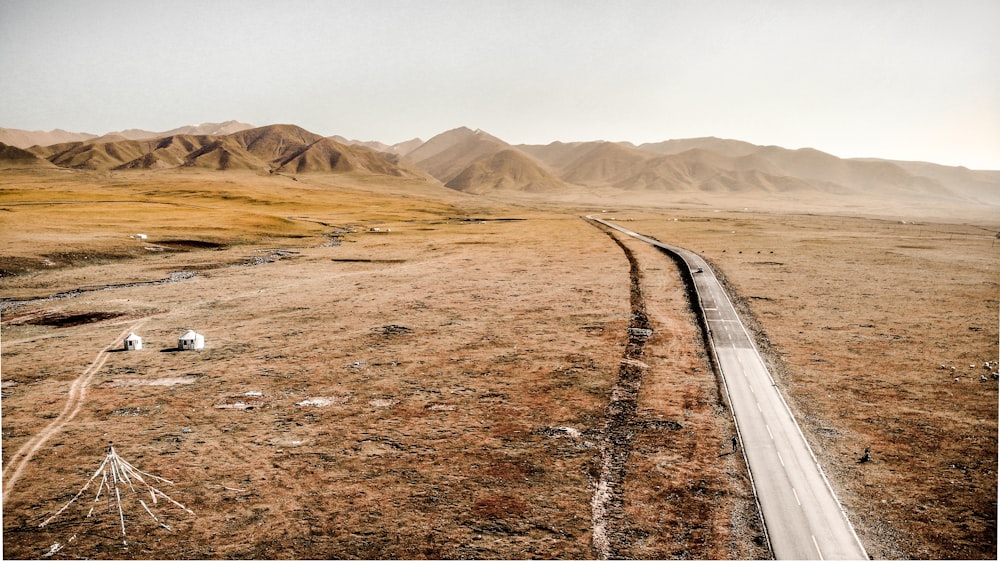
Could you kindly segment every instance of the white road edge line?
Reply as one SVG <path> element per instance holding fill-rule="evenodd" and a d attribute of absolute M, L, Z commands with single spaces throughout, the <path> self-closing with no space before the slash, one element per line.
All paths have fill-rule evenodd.
<path fill-rule="evenodd" d="M 856 544 L 863 554 L 865 560 L 870 559 L 845 510 L 811 447 L 805 437 L 787 402 L 775 383 L 772 374 L 765 368 L 765 372 L 770 379 L 785 410 L 792 421 L 816 467 L 820 469 L 820 475 L 827 489 L 832 496 L 841 513 Z M 692 256 L 697 259 L 702 259 L 692 252 L 673 246 L 668 245 L 606 221 L 588 215 L 584 218 L 601 224 L 658 247 L 677 257 L 691 267 L 691 262 L 687 256 Z M 742 330 L 759 356 L 760 350 L 744 324 L 738 320 Z M 710 307 L 703 307 L 703 298 L 698 283 L 694 283 L 695 290 L 703 310 Z M 723 290 L 722 295 L 733 309 L 732 301 L 727 292 Z M 712 337 L 711 321 L 706 319 L 706 325 L 708 333 Z M 821 560 L 823 556 L 813 535 L 813 541 Z M 714 272 L 708 267 L 708 272 L 713 279 L 718 282 Z M 764 532 L 770 546 L 770 539 L 765 523 Z M 751 475 L 751 483 L 756 497 L 756 488 Z M 739 432 L 738 419 L 733 418 Z M 778 455 L 779 460 L 784 467 L 783 459 Z M 730 390 L 726 384 L 727 395 Z M 744 370 L 744 377 L 749 377 Z M 760 504 L 758 499 L 758 510 L 760 510 Z M 718 310 L 717 306 L 710 309 Z"/>

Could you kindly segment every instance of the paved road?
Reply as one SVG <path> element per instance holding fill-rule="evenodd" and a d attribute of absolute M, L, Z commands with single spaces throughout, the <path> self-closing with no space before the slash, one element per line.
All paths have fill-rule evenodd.
<path fill-rule="evenodd" d="M 742 442 L 742 449 L 753 480 L 755 491 L 774 555 L 778 559 L 867 559 L 867 555 L 784 400 L 775 385 L 751 338 L 739 318 L 727 294 L 704 259 L 692 252 L 662 243 L 603 220 L 587 217 L 592 220 L 675 254 L 685 262 L 692 273 L 719 369 L 722 373 Z"/>

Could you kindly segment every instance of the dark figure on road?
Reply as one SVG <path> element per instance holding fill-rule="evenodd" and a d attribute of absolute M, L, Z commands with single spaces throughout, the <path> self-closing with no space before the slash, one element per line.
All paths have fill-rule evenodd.
<path fill-rule="evenodd" d="M 866 446 L 863 456 L 859 459 L 858 463 L 866 463 L 870 461 L 871 459 L 870 453 L 870 449 Z"/>
<path fill-rule="evenodd" d="M 734 453 L 737 451 L 738 441 L 737 439 L 734 435 L 731 439 L 732 448 L 732 452 Z"/>

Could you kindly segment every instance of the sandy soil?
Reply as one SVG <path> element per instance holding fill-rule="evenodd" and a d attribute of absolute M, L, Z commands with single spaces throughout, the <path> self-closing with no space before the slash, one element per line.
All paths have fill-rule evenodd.
<path fill-rule="evenodd" d="M 340 186 L 324 181 L 201 175 L 162 179 L 138 174 L 110 178 L 25 178 L 4 184 L 0 217 L 5 246 L 3 297 L 3 323 L 4 554 L 35 559 L 60 542 L 55 558 L 596 558 L 594 498 L 615 419 L 615 388 L 632 387 L 635 403 L 617 449 L 627 460 L 606 511 L 610 553 L 637 558 L 755 558 L 767 556 L 744 468 L 725 451 L 733 425 L 701 345 L 701 336 L 672 262 L 638 243 L 616 240 L 571 212 L 511 206 L 398 184 Z M 640 215 L 629 227 L 701 251 L 721 267 L 758 323 L 783 386 L 873 557 L 989 557 L 996 547 L 996 381 L 977 382 L 983 360 L 995 359 L 996 251 L 976 228 L 941 224 L 919 226 L 932 239 L 903 240 L 890 224 L 864 219 L 705 213 Z M 104 501 L 71 508 L 43 529 L 37 525 L 74 495 L 102 461 L 108 441 L 135 467 L 173 481 L 163 490 L 195 511 L 195 517 L 164 504 L 156 512 L 174 531 L 157 527 L 134 501 L 126 504 L 127 545 L 123 545 L 116 513 Z M 7 484 L 15 454 L 60 417 L 76 382 L 90 375 L 79 411 L 34 452 L 11 488 Z M 143 351 L 107 353 L 99 369 L 87 372 L 101 351 L 139 322 Z M 635 319 L 637 287 L 652 336 L 631 351 L 628 328 Z M 206 335 L 205 351 L 175 352 L 176 338 L 190 327 Z M 853 460 L 861 447 L 870 446 L 876 461 L 860 467 Z M 964 370 L 957 385 L 941 362 Z M 119 203 L 138 190 L 144 203 Z M 146 241 L 127 237 L 148 230 Z"/>

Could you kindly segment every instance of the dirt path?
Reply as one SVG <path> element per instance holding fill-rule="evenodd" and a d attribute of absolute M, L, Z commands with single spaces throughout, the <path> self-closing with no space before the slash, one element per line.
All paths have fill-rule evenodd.
<path fill-rule="evenodd" d="M 179 271 L 170 273 L 168 277 L 156 280 L 103 285 L 94 287 L 73 289 L 46 296 L 26 299 L 0 299 L 0 310 L 6 310 L 30 304 L 60 299 L 73 298 L 88 293 L 109 290 L 150 286 L 172 283 L 190 279 L 196 276 L 197 272 Z"/>
<path fill-rule="evenodd" d="M 41 431 L 35 436 L 29 440 L 13 455 L 3 471 L 5 478 L 3 484 L 3 504 L 6 504 L 25 468 L 37 451 L 54 435 L 58 432 L 79 413 L 84 402 L 88 385 L 95 375 L 103 366 L 109 357 L 109 352 L 112 347 L 119 345 L 128 334 L 137 330 L 149 318 L 143 318 L 119 334 L 105 347 L 98 353 L 92 362 L 71 384 L 68 392 L 66 404 L 60 414 Z"/>
<path fill-rule="evenodd" d="M 652 333 L 646 311 L 641 286 L 639 265 L 632 253 L 613 233 L 607 233 L 624 252 L 630 264 L 630 318 L 626 351 L 621 361 L 617 380 L 612 390 L 611 399 L 605 411 L 605 423 L 599 448 L 599 477 L 591 503 L 592 511 L 593 537 L 592 543 L 600 558 L 604 559 L 617 558 L 627 541 L 622 535 L 620 522 L 624 520 L 623 503 L 623 490 L 634 433 L 632 426 L 636 416 L 639 392 L 644 372 L 648 367 L 641 360 L 645 343 Z"/>

